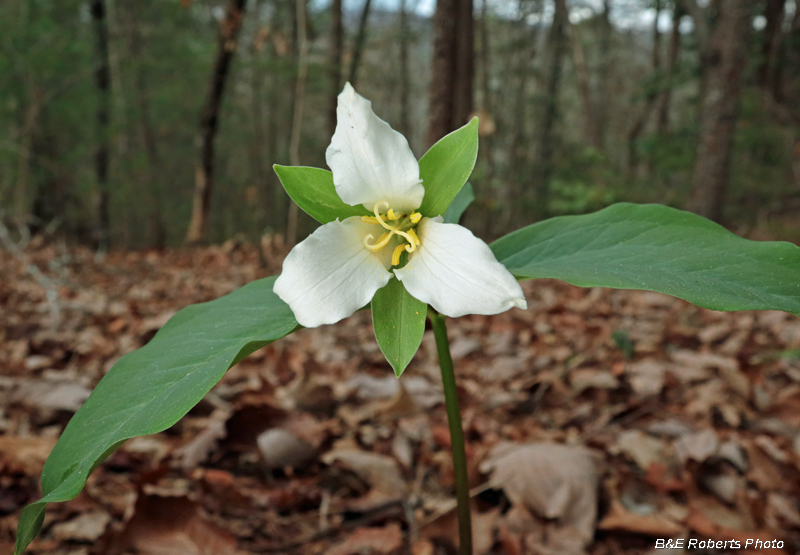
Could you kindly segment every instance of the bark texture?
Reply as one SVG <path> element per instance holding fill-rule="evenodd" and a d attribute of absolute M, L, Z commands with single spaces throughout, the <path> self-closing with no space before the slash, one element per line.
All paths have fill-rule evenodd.
<path fill-rule="evenodd" d="M 561 83 L 563 60 L 566 48 L 566 28 L 568 15 L 566 0 L 556 0 L 554 18 L 547 39 L 547 58 L 545 64 L 546 75 L 544 101 L 538 125 L 538 133 L 533 162 L 533 182 L 535 197 L 535 215 L 540 219 L 546 217 L 549 212 L 550 182 L 553 171 L 553 163 L 555 126 L 558 115 L 558 100 Z"/>
<path fill-rule="evenodd" d="M 334 134 L 337 120 L 336 113 L 338 102 L 338 95 L 341 90 L 342 59 L 344 30 L 342 16 L 342 0 L 332 0 L 331 7 L 331 23 L 329 73 L 329 88 L 328 129 L 330 137 Z"/>
<path fill-rule="evenodd" d="M 705 84 L 702 104 L 700 142 L 693 175 L 693 184 L 688 209 L 702 216 L 719 221 L 723 214 L 723 202 L 729 179 L 732 149 L 740 97 L 742 72 L 744 64 L 753 5 L 752 0 L 726 0 L 720 3 L 717 21 L 709 40 L 708 49 L 705 59 L 706 66 L 703 71 Z"/>
<path fill-rule="evenodd" d="M 400 52 L 399 50 L 400 89 L 399 93 L 400 99 L 400 132 L 407 137 L 411 137 L 410 92 L 409 53 L 410 43 L 411 38 L 408 17 L 407 4 L 406 0 L 400 0 L 399 13 L 399 19 L 400 35 L 399 39 Z"/>
<path fill-rule="evenodd" d="M 93 0 L 90 9 L 94 24 L 95 33 L 96 67 L 94 77 L 97 90 L 96 124 L 97 142 L 95 154 L 95 169 L 97 185 L 97 190 L 95 200 L 95 236 L 96 246 L 101 249 L 106 249 L 109 241 L 110 227 L 108 178 L 109 170 L 109 139 L 110 84 L 108 30 L 105 5 L 103 0 Z"/>
<path fill-rule="evenodd" d="M 196 143 L 197 150 L 195 170 L 195 186 L 192 217 L 186 238 L 187 244 L 200 244 L 207 242 L 211 193 L 213 188 L 214 152 L 214 143 L 218 127 L 219 111 L 229 71 L 236 49 L 236 41 L 242 22 L 246 0 L 230 0 L 219 32 L 217 53 L 207 100 L 201 114 Z"/>
<path fill-rule="evenodd" d="M 438 0 L 434 20 L 434 35 L 432 73 L 430 89 L 429 123 L 427 141 L 430 146 L 450 132 L 466 123 L 473 109 L 474 52 L 473 0 Z"/>
<path fill-rule="evenodd" d="M 761 59 L 758 71 L 758 82 L 761 89 L 776 93 L 776 68 L 782 33 L 781 28 L 785 6 L 785 0 L 766 0 L 764 14 L 766 21 L 764 32 L 764 40 L 762 44 Z"/>
<path fill-rule="evenodd" d="M 672 26 L 670 33 L 669 48 L 667 56 L 667 63 L 665 71 L 665 84 L 659 101 L 657 122 L 659 135 L 664 136 L 669 132 L 669 114 L 672 96 L 672 89 L 674 85 L 675 71 L 681 43 L 680 23 L 685 13 L 681 5 L 677 4 L 673 9 Z"/>
<path fill-rule="evenodd" d="M 359 27 L 354 46 L 348 81 L 355 89 L 357 82 L 357 77 L 366 41 L 367 35 L 368 22 L 371 6 L 371 0 L 366 0 L 363 6 L 359 23 Z"/>
<path fill-rule="evenodd" d="M 645 128 L 650 114 L 655 106 L 659 91 L 659 87 L 649 83 L 645 92 L 645 103 L 641 108 L 628 133 L 628 171 L 631 172 L 635 171 L 639 163 L 637 148 L 637 142 Z M 656 0 L 655 7 L 656 14 L 653 25 L 653 47 L 651 59 L 652 61 L 652 76 L 658 79 L 661 69 L 661 35 L 658 28 L 658 21 L 661 9 L 661 0 Z"/>
<path fill-rule="evenodd" d="M 585 135 L 591 145 L 598 150 L 602 149 L 601 131 L 598 125 L 587 63 L 584 49 L 578 29 L 570 23 L 567 17 L 566 25 L 572 56 L 573 65 L 575 70 L 578 90 L 582 105 Z"/>

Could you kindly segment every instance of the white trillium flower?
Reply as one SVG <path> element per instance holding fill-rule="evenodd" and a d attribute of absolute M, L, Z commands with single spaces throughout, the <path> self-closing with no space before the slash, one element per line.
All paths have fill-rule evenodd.
<path fill-rule="evenodd" d="M 439 214 L 424 215 L 417 211 L 426 192 L 419 176 L 419 166 L 405 138 L 373 113 L 370 102 L 356 93 L 348 82 L 338 98 L 336 131 L 326 152 L 326 160 L 332 171 L 335 189 L 342 201 L 352 206 L 361 204 L 375 215 L 333 221 L 321 226 L 306 239 L 294 247 L 285 260 L 281 274 L 274 284 L 274 292 L 290 306 L 298 322 L 307 328 L 339 322 L 370 302 L 377 290 L 385 286 L 394 274 L 412 296 L 451 318 L 471 314 L 498 314 L 513 307 L 528 308 L 520 285 L 505 267 L 497 261 L 487 244 L 460 225 L 444 223 Z M 398 267 L 403 252 L 409 253 L 405 267 Z"/>

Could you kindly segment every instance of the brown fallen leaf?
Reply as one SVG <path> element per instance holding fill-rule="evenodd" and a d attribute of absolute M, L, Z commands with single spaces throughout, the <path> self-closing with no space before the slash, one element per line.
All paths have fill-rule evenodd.
<path fill-rule="evenodd" d="M 473 501 L 471 505 L 473 549 L 474 555 L 487 555 L 495 544 L 495 531 L 500 515 L 500 508 L 495 508 L 485 512 L 479 512 L 477 503 Z M 443 539 L 453 546 L 458 546 L 459 530 L 458 516 L 456 510 L 451 510 L 421 527 L 420 534 L 422 538 L 435 539 Z"/>
<path fill-rule="evenodd" d="M 59 540 L 63 540 L 87 542 L 91 542 L 95 541 L 103 535 L 112 517 L 104 510 L 93 510 L 68 521 L 55 524 L 51 531 L 52 536 Z"/>
<path fill-rule="evenodd" d="M 398 463 L 392 458 L 387 456 L 351 448 L 335 449 L 326 453 L 322 457 L 322 461 L 329 465 L 337 464 L 353 472 L 369 484 L 375 492 L 379 492 L 389 499 L 400 499 L 407 493 L 407 486 L 401 474 Z"/>
<path fill-rule="evenodd" d="M 381 528 L 359 528 L 344 540 L 326 551 L 324 555 L 359 555 L 367 553 L 374 555 L 391 555 L 399 552 L 403 544 L 400 527 L 396 522 Z"/>
<path fill-rule="evenodd" d="M 81 384 L 70 381 L 42 380 L 25 380 L 20 382 L 18 389 L 12 397 L 12 401 L 16 401 L 28 407 L 42 411 L 52 411 L 61 410 L 71 412 L 76 412 L 91 393 L 91 389 Z"/>
<path fill-rule="evenodd" d="M 640 469 L 646 470 L 654 463 L 664 460 L 666 446 L 662 441 L 647 434 L 637 429 L 623 431 L 617 439 L 616 443 L 610 447 L 610 452 L 615 454 L 619 453 L 624 454 L 634 461 Z"/>
<path fill-rule="evenodd" d="M 742 546 L 747 545 L 747 541 L 761 540 L 763 542 L 770 542 L 775 539 L 779 539 L 773 533 L 750 530 L 744 530 L 728 527 L 720 524 L 705 514 L 704 510 L 692 503 L 689 504 L 690 513 L 685 523 L 687 527 L 695 532 L 705 539 L 720 540 L 738 540 Z M 756 550 L 752 553 L 770 553 L 780 555 L 787 555 L 787 550 L 775 548 L 767 550 Z"/>
<path fill-rule="evenodd" d="M 520 445 L 499 445 L 481 467 L 481 471 L 491 470 L 490 483 L 497 488 L 502 488 L 512 503 L 523 505 L 544 518 L 557 519 L 561 524 L 572 527 L 584 545 L 589 545 L 594 535 L 597 505 L 598 471 L 593 453 L 584 447 L 546 442 Z"/>
<path fill-rule="evenodd" d="M 682 534 L 684 530 L 681 524 L 664 515 L 658 513 L 642 514 L 627 511 L 618 500 L 613 499 L 608 514 L 597 524 L 598 529 L 609 531 L 620 531 L 645 535 L 653 537 L 674 537 Z"/>
<path fill-rule="evenodd" d="M 232 535 L 206 520 L 199 514 L 199 505 L 185 497 L 169 497 L 141 494 L 136 504 L 134 514 L 121 535 L 120 544 L 125 548 L 133 548 L 141 555 L 241 555 L 236 546 L 236 541 Z"/>
<path fill-rule="evenodd" d="M 19 437 L 11 435 L 0 435 L 0 471 L 9 474 L 20 472 L 31 474 L 39 474 L 46 460 L 56 443 L 56 439 L 52 438 L 32 437 Z"/>
<path fill-rule="evenodd" d="M 712 456 L 716 454 L 719 448 L 719 441 L 717 435 L 714 430 L 709 429 L 698 432 L 687 434 L 679 438 L 674 444 L 675 455 L 679 462 L 683 465 L 689 460 L 693 460 L 702 463 Z"/>

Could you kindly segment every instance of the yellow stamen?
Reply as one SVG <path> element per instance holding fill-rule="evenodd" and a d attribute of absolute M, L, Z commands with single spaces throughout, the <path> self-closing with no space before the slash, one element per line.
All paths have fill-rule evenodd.
<path fill-rule="evenodd" d="M 415 231 L 405 221 L 401 222 L 395 227 L 387 223 L 408 218 L 412 225 L 421 221 L 422 215 L 418 212 L 414 212 L 409 215 L 398 213 L 391 209 L 387 201 L 379 201 L 374 205 L 373 212 L 374 216 L 365 216 L 361 217 L 362 222 L 372 224 L 378 224 L 386 230 L 376 242 L 372 234 L 367 235 L 363 240 L 364 246 L 375 253 L 386 246 L 394 235 L 402 237 L 409 244 L 396 246 L 392 256 L 392 265 L 398 265 L 402 250 L 412 253 L 421 242 Z M 381 208 L 388 208 L 386 214 L 382 215 L 380 212 Z M 409 227 L 405 231 L 401 229 Z"/>
<path fill-rule="evenodd" d="M 398 230 L 394 230 L 394 233 L 401 236 L 410 244 L 411 248 L 412 249 L 407 251 L 410 252 L 414 252 L 412 251 L 416 248 L 416 244 L 414 240 L 414 239 L 409 233 Z M 408 231 L 412 231 L 414 230 L 410 230 Z"/>
<path fill-rule="evenodd" d="M 379 207 L 384 204 L 388 209 L 388 202 L 384 201 L 379 201 L 381 202 L 376 203 L 373 210 L 375 217 L 380 225 L 391 232 L 396 231 L 393 227 L 389 226 L 383 219 L 379 212 Z"/>
<path fill-rule="evenodd" d="M 392 235 L 391 233 L 383 233 L 380 237 L 374 244 L 370 245 L 369 240 L 375 237 L 371 234 L 367 235 L 363 240 L 363 243 L 365 247 L 375 252 L 379 251 L 387 245 L 391 239 Z"/>
<path fill-rule="evenodd" d="M 391 262 L 392 266 L 394 266 L 398 265 L 400 261 L 400 257 L 405 247 L 404 245 L 399 245 L 394 249 Z"/>
<path fill-rule="evenodd" d="M 387 215 L 388 219 L 394 221 L 400 219 L 402 216 L 402 214 L 397 214 L 392 210 L 394 209 L 389 209 L 387 213 Z"/>

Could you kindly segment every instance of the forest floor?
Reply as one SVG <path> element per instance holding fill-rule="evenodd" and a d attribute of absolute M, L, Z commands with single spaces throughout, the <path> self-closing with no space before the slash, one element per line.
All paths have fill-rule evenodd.
<path fill-rule="evenodd" d="M 782 540 L 783 546 L 768 553 L 800 553 L 800 350 L 800 319 L 780 312 L 714 313 L 656 293 L 579 288 L 545 279 L 524 284 L 530 308 L 491 317 L 472 316 L 450 321 L 449 330 L 461 398 L 473 495 L 475 554 L 619 555 L 669 552 L 656 548 L 681 538 L 697 540 L 695 553 L 736 553 L 735 542 L 755 553 L 748 540 Z M 398 381 L 374 341 L 369 312 L 363 311 L 335 326 L 299 331 L 260 350 L 230 370 L 195 409 L 165 432 L 129 441 L 96 470 L 77 499 L 49 506 L 42 531 L 28 552 L 54 554 L 228 555 L 254 553 L 421 555 L 452 553 L 457 536 L 448 430 L 433 336 L 427 330 L 420 351 Z M 116 359 L 145 344 L 173 313 L 188 304 L 210 300 L 280 268 L 280 255 L 267 253 L 270 270 L 261 268 L 256 248 L 233 243 L 201 249 L 110 253 L 98 260 L 91 251 L 33 240 L 25 249 L 27 261 L 0 250 L 0 553 L 11 553 L 20 508 L 39 497 L 38 479 L 43 463 L 65 425 Z M 44 289 L 25 267 L 32 262 L 52 281 L 57 295 L 49 304 Z"/>

